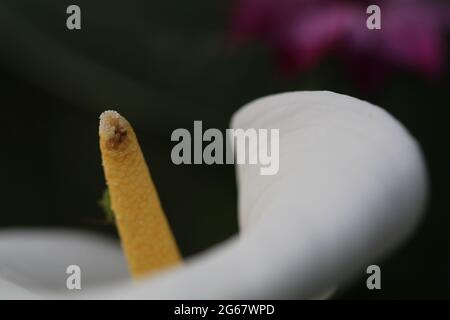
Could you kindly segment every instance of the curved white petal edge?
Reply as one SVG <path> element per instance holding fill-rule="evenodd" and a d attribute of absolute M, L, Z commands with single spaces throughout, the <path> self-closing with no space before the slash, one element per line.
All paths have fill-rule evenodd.
<path fill-rule="evenodd" d="M 7 229 L 0 232 L 0 299 L 16 299 L 50 297 L 54 294 L 63 294 L 67 293 L 66 281 L 69 276 L 66 272 L 68 266 L 73 265 L 79 266 L 82 272 L 82 291 L 88 291 L 99 286 L 119 282 L 125 282 L 129 277 L 126 263 L 118 243 L 106 238 L 91 233 L 66 229 L 33 229 L 11 230 Z"/>
<path fill-rule="evenodd" d="M 67 238 L 65 234 L 49 236 L 49 242 L 61 239 L 60 245 L 54 245 L 53 252 L 66 252 L 61 259 L 56 256 L 48 257 L 48 262 L 35 263 L 36 256 L 27 260 L 20 257 L 28 250 L 20 250 L 27 235 L 0 235 L 0 298 L 34 298 L 187 299 L 260 299 L 313 298 L 337 285 L 341 285 L 397 247 L 411 234 L 420 221 L 427 197 L 427 175 L 421 151 L 416 141 L 398 121 L 380 108 L 355 98 L 326 91 L 284 93 L 263 98 L 246 105 L 235 114 L 232 121 L 232 128 L 279 129 L 280 171 L 272 176 L 260 176 L 260 165 L 237 165 L 240 233 L 227 241 L 189 259 L 181 266 L 160 273 L 133 285 L 125 280 L 124 263 L 118 247 L 83 234 Z M 37 268 L 44 268 L 53 262 L 59 268 L 70 260 L 74 264 L 84 262 L 82 271 L 91 274 L 92 282 L 104 271 L 119 282 L 109 281 L 108 276 L 78 293 L 54 290 L 63 280 L 55 275 L 57 280 L 46 278 L 51 273 L 65 272 L 50 268 L 44 277 L 40 272 L 29 272 L 29 282 L 16 275 L 5 276 L 4 264 L 16 252 L 15 264 L 20 271 L 20 261 Z M 67 246 L 77 246 L 76 254 L 71 258 Z M 41 252 L 44 257 L 50 244 L 41 243 Z M 39 232 L 31 238 L 45 237 L 45 232 Z M 82 247 L 99 248 L 86 253 Z M 11 248 L 8 255 L 2 243 Z"/>

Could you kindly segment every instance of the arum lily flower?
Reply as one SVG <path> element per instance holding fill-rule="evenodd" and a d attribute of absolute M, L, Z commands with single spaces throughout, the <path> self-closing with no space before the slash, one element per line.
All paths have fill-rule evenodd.
<path fill-rule="evenodd" d="M 238 217 L 240 228 L 239 234 L 205 252 L 186 259 L 183 264 L 159 272 L 137 282 L 128 280 L 125 262 L 118 244 L 84 232 L 61 230 L 13 230 L 0 232 L 0 298 L 41 298 L 212 299 L 315 298 L 337 286 L 342 286 L 359 271 L 391 252 L 409 237 L 420 221 L 427 196 L 427 176 L 420 148 L 415 140 L 401 124 L 381 108 L 351 97 L 330 92 L 292 92 L 265 97 L 246 105 L 235 114 L 232 120 L 232 128 L 252 128 L 279 129 L 280 172 L 271 176 L 260 175 L 260 165 L 248 164 L 237 164 L 239 199 Z M 78 264 L 82 271 L 82 290 L 68 291 L 66 287 L 66 267 L 71 264 Z"/>

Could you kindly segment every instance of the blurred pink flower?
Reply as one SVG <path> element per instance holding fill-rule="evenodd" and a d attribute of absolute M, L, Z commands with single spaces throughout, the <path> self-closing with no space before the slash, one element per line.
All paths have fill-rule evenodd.
<path fill-rule="evenodd" d="M 442 68 L 445 58 L 445 33 L 450 25 L 450 4 L 432 0 L 375 0 L 371 1 L 359 0 L 237 0 L 231 26 L 233 39 L 237 41 L 257 40 L 264 43 L 274 50 L 283 69 L 289 72 L 297 72 L 309 69 L 317 65 L 326 54 L 332 54 L 342 59 L 355 71 L 367 78 L 375 78 L 394 66 L 414 70 L 427 76 L 436 76 Z M 366 26 L 366 21 L 369 16 L 365 11 L 370 4 L 377 4 L 381 9 L 381 30 L 369 30 Z"/>

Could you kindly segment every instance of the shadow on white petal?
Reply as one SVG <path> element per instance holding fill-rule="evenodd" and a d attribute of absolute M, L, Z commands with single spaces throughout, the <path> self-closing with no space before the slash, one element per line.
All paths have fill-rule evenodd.
<path fill-rule="evenodd" d="M 22 229 L 18 230 L 0 230 L 0 278 L 35 293 L 58 291 L 67 291 L 66 282 L 68 276 L 66 272 L 68 265 L 77 265 L 81 268 L 82 280 L 81 284 L 83 290 L 102 285 L 114 283 L 129 278 L 126 264 L 118 243 L 110 239 L 87 232 L 77 231 L 66 229 Z"/>
<path fill-rule="evenodd" d="M 39 298 L 39 296 L 34 294 L 28 290 L 19 286 L 18 285 L 0 277 L 0 300 L 17 300 L 34 299 Z"/>

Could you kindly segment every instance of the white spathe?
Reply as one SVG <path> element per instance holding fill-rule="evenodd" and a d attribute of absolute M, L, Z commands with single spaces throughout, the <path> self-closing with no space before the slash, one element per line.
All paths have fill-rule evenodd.
<path fill-rule="evenodd" d="M 40 231 L 13 231 L 0 233 L 0 298 L 85 298 L 140 299 L 145 298 L 222 299 L 311 298 L 341 284 L 394 249 L 410 235 L 420 220 L 427 198 L 427 178 L 423 158 L 418 144 L 399 122 L 383 110 L 366 102 L 347 96 L 325 91 L 284 93 L 263 98 L 246 105 L 235 114 L 232 121 L 232 128 L 280 129 L 280 168 L 278 174 L 271 176 L 259 175 L 259 165 L 237 165 L 240 233 L 225 242 L 186 260 L 182 266 L 167 270 L 133 285 L 127 279 L 124 261 L 118 245 L 84 233 Z M 65 269 L 69 263 L 81 265 L 84 288 L 77 294 L 65 290 Z"/>
<path fill-rule="evenodd" d="M 0 299 L 11 298 L 20 298 L 22 294 L 27 293 L 23 298 L 30 297 L 38 297 L 43 294 L 50 294 L 58 291 L 67 292 L 66 283 L 67 276 L 66 270 L 69 265 L 79 265 L 82 271 L 82 290 L 121 281 L 128 281 L 129 277 L 126 264 L 118 242 L 111 241 L 110 239 L 87 232 L 66 229 L 62 230 L 46 229 L 28 229 L 16 230 L 12 229 L 0 231 Z"/>

